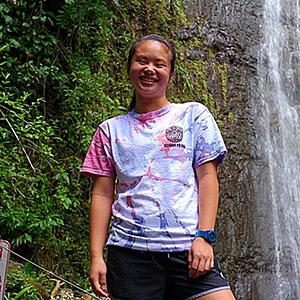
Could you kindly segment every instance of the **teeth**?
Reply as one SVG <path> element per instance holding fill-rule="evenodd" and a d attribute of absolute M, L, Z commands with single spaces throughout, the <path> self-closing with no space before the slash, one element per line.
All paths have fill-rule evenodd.
<path fill-rule="evenodd" d="M 157 80 L 153 79 L 142 77 L 141 79 L 145 81 L 151 82 L 155 82 Z"/>

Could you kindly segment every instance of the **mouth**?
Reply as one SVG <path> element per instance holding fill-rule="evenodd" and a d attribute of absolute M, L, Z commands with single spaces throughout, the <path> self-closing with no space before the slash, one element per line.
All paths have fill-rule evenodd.
<path fill-rule="evenodd" d="M 146 76 L 140 76 L 139 79 L 146 82 L 158 82 L 158 79 L 154 78 L 144 77 Z"/>

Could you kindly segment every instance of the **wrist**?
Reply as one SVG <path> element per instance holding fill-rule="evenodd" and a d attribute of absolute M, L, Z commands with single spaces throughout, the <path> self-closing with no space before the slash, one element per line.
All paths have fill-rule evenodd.
<path fill-rule="evenodd" d="M 214 243 L 216 241 L 217 237 L 217 233 L 213 230 L 197 230 L 194 237 L 194 240 L 199 237 L 204 239 L 208 242 L 210 243 Z"/>
<path fill-rule="evenodd" d="M 212 244 L 208 242 L 205 238 L 201 237 L 197 236 L 199 237 L 195 237 L 193 240 L 193 242 L 202 243 L 207 244 L 205 243 Z"/>
<path fill-rule="evenodd" d="M 96 260 L 103 259 L 103 252 L 99 252 L 95 253 L 92 254 L 91 252 L 90 256 L 91 261 L 92 260 Z"/>

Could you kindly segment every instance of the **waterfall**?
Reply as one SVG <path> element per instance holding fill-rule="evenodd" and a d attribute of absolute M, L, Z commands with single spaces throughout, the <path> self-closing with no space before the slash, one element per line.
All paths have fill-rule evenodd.
<path fill-rule="evenodd" d="M 256 167 L 256 180 L 255 184 L 257 207 L 257 218 L 256 231 L 262 255 L 262 263 L 256 284 L 260 299 L 275 300 L 300 300 L 300 116 L 300 9 L 298 0 L 265 0 L 262 25 L 262 43 L 258 60 L 258 72 L 259 84 L 256 92 L 258 96 L 255 102 L 256 126 L 255 154 L 257 158 Z"/>

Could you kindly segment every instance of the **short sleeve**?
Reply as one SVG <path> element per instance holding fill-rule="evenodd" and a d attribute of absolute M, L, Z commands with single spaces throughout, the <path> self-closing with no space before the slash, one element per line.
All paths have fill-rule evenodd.
<path fill-rule="evenodd" d="M 115 171 L 112 154 L 111 143 L 108 133 L 104 131 L 104 126 L 100 125 L 96 131 L 93 137 L 92 141 L 85 158 L 81 169 L 80 170 L 80 174 L 90 177 L 94 177 L 94 175 L 100 175 L 110 177 L 115 177 Z"/>
<path fill-rule="evenodd" d="M 203 110 L 198 117 L 196 116 L 194 124 L 194 135 L 195 143 L 193 163 L 193 167 L 196 168 L 200 165 L 206 162 L 211 161 L 217 158 L 219 164 L 223 161 L 227 153 L 227 150 L 223 139 L 217 124 L 208 109 Z"/>

